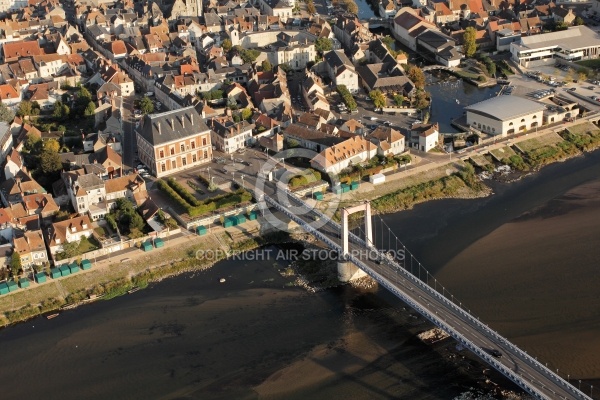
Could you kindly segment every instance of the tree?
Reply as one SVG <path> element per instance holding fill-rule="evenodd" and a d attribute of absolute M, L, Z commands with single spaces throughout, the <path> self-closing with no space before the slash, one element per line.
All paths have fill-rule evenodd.
<path fill-rule="evenodd" d="M 82 104 L 86 104 L 90 101 L 92 100 L 92 96 L 88 89 L 83 86 L 80 86 L 77 95 L 78 99 L 82 99 Z"/>
<path fill-rule="evenodd" d="M 244 62 L 245 63 L 253 63 L 260 54 L 260 51 L 254 49 L 250 49 L 246 50 L 247 49 L 241 49 L 240 54 L 240 56 Z"/>
<path fill-rule="evenodd" d="M 266 72 L 268 72 L 272 71 L 272 65 L 268 60 L 264 60 L 262 63 L 262 70 Z"/>
<path fill-rule="evenodd" d="M 554 30 L 556 31 L 560 31 L 567 30 L 569 26 L 568 24 L 563 21 L 562 21 L 555 23 Z"/>
<path fill-rule="evenodd" d="M 92 101 L 90 101 L 87 105 L 84 111 L 84 116 L 88 117 L 93 116 L 94 116 L 96 107 L 94 102 Z"/>
<path fill-rule="evenodd" d="M 354 0 L 344 0 L 345 5 L 348 12 L 356 15 L 358 12 L 358 7 Z"/>
<path fill-rule="evenodd" d="M 427 94 L 428 93 L 423 90 L 417 90 L 416 98 L 416 102 L 415 104 L 416 108 L 420 109 L 424 109 L 428 107 L 429 106 L 429 102 Z"/>
<path fill-rule="evenodd" d="M 13 251 L 13 253 L 11 257 L 10 266 L 12 274 L 12 276 L 16 278 L 19 274 L 20 271 L 22 267 L 20 256 L 17 251 Z"/>
<path fill-rule="evenodd" d="M 587 79 L 588 75 L 584 71 L 580 71 L 579 73 L 578 71 L 578 79 L 581 81 L 585 81 Z"/>
<path fill-rule="evenodd" d="M 378 89 L 371 91 L 369 94 L 369 96 L 372 100 L 376 108 L 382 108 L 386 106 L 386 99 L 385 95 L 379 90 Z"/>
<path fill-rule="evenodd" d="M 408 68 L 408 72 L 407 74 L 409 78 L 414 84 L 417 89 L 423 89 L 425 85 L 425 76 L 422 70 L 418 67 L 414 65 L 410 65 L 406 68 Z"/>
<path fill-rule="evenodd" d="M 20 103 L 19 104 L 17 111 L 17 115 L 20 116 L 34 116 L 39 115 L 40 109 L 39 105 L 36 101 L 32 102 L 27 100 L 25 100 Z"/>
<path fill-rule="evenodd" d="M 318 38 L 315 42 L 315 50 L 321 55 L 328 51 L 332 50 L 333 46 L 332 40 L 328 38 L 322 37 Z"/>
<path fill-rule="evenodd" d="M 307 12 L 312 15 L 316 13 L 316 9 L 313 0 L 308 0 L 307 3 Z"/>
<path fill-rule="evenodd" d="M 5 105 L 1 103 L 0 104 L 0 121 L 2 121 L 10 124 L 14 119 L 15 115 L 15 113 Z"/>
<path fill-rule="evenodd" d="M 146 96 L 145 95 L 140 102 L 140 109 L 143 115 L 148 114 L 149 114 L 153 113 L 154 109 L 154 105 L 150 98 Z"/>
<path fill-rule="evenodd" d="M 61 121 L 67 119 L 69 116 L 70 110 L 68 106 L 62 102 L 58 100 L 55 104 L 55 107 L 53 113 L 53 117 Z"/>
<path fill-rule="evenodd" d="M 253 113 L 251 109 L 249 108 L 245 108 L 241 110 L 241 118 L 244 120 L 248 120 L 252 117 Z"/>
<path fill-rule="evenodd" d="M 474 27 L 467 27 L 463 35 L 463 47 L 464 53 L 466 57 L 471 57 L 475 54 L 477 49 L 476 40 L 476 31 Z"/>
<path fill-rule="evenodd" d="M 71 214 L 67 211 L 59 210 L 54 216 L 54 222 L 58 222 L 63 221 L 69 219 Z"/>
<path fill-rule="evenodd" d="M 57 140 L 53 139 L 50 139 L 43 143 L 43 150 L 45 151 L 58 153 L 58 152 L 60 148 L 60 144 Z"/>
<path fill-rule="evenodd" d="M 41 147 L 42 143 L 41 138 L 31 133 L 29 133 L 26 135 L 24 147 L 27 152 L 37 154 L 41 151 Z"/>
<path fill-rule="evenodd" d="M 584 24 L 584 20 L 579 16 L 577 16 L 574 21 L 572 25 L 579 26 Z"/>
<path fill-rule="evenodd" d="M 402 96 L 403 95 L 397 94 L 393 96 L 394 103 L 398 106 L 402 106 L 404 102 L 404 97 Z"/>
<path fill-rule="evenodd" d="M 41 172 L 45 175 L 50 175 L 60 171 L 62 168 L 62 163 L 59 154 L 56 152 L 44 150 L 40 156 L 40 165 Z"/>
<path fill-rule="evenodd" d="M 225 39 L 222 44 L 222 47 L 225 52 L 229 52 L 233 46 L 232 47 L 232 43 L 230 39 Z"/>

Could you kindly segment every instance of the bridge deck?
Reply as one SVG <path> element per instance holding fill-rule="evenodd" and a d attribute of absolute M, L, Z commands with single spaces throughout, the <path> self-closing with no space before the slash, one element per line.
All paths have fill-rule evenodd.
<path fill-rule="evenodd" d="M 412 274 L 385 254 L 355 235 L 349 234 L 349 253 L 345 256 L 346 260 L 352 262 L 410 306 L 446 332 L 463 345 L 537 399 L 591 399 L 583 393 L 473 316 L 469 312 L 441 294 L 418 277 Z M 277 190 L 274 185 L 266 185 L 260 190 L 256 190 L 255 195 L 260 202 L 262 208 L 271 207 L 276 209 L 298 224 L 305 230 L 341 254 L 342 249 L 339 243 L 342 227 L 298 198 L 288 193 L 285 207 L 265 193 L 274 194 Z M 501 359 L 491 356 L 491 350 L 499 350 L 502 355 Z M 313 227 L 315 219 L 325 224 L 317 228 Z"/>
<path fill-rule="evenodd" d="M 348 259 L 401 299 L 436 325 L 443 329 L 463 345 L 536 398 L 541 399 L 590 399 L 574 387 L 474 317 L 393 261 L 388 259 L 384 253 L 379 252 L 379 261 L 371 259 L 365 250 L 376 250 L 372 246 L 368 246 L 358 237 L 351 235 Z M 273 200 L 268 198 L 270 205 L 280 209 L 289 217 L 330 247 L 341 252 L 341 248 L 337 242 L 341 231 L 338 224 L 330 222 L 317 230 L 310 226 L 315 217 L 309 217 L 314 211 L 310 211 L 301 217 L 302 213 L 292 213 Z M 303 202 L 299 199 L 290 198 L 291 206 L 306 210 Z M 503 354 L 503 358 L 495 358 L 490 354 L 493 349 L 498 350 Z"/>

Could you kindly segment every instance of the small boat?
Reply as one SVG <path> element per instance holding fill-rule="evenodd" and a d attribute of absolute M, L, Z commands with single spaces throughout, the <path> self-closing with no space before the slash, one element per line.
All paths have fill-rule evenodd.
<path fill-rule="evenodd" d="M 227 280 L 225 278 L 221 278 L 219 281 L 221 283 L 223 283 Z"/>
<path fill-rule="evenodd" d="M 139 287 L 135 287 L 127 291 L 128 294 L 131 294 L 136 292 L 141 289 Z"/>
<path fill-rule="evenodd" d="M 52 319 L 58 316 L 59 314 L 60 313 L 56 313 L 48 315 L 45 317 L 48 319 Z"/>
<path fill-rule="evenodd" d="M 460 102 L 457 98 L 456 100 L 456 103 L 459 104 L 460 104 Z"/>

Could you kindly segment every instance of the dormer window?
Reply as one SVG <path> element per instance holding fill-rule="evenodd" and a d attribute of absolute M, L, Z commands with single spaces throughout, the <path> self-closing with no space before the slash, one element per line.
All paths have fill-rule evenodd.
<path fill-rule="evenodd" d="M 77 229 L 76 228 L 74 225 L 73 227 L 71 227 L 72 234 L 73 233 L 75 233 Z"/>

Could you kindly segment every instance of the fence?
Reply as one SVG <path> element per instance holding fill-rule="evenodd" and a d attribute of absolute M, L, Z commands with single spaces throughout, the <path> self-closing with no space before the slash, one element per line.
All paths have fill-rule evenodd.
<path fill-rule="evenodd" d="M 69 258 L 58 261 L 54 260 L 54 266 L 57 267 L 63 265 L 69 264 L 75 261 L 84 259 L 93 260 L 119 251 L 137 247 L 137 245 L 154 238 L 164 238 L 181 232 L 180 227 L 172 230 L 164 230 L 160 232 L 154 232 L 151 234 L 138 238 L 126 240 L 122 240 L 118 242 L 114 242 L 107 246 Z"/>
<path fill-rule="evenodd" d="M 221 217 L 226 217 L 242 213 L 246 214 L 258 208 L 258 204 L 248 204 L 250 205 L 235 208 L 227 211 L 211 214 L 197 219 L 191 220 L 185 220 L 178 214 L 169 209 L 169 214 L 173 215 L 178 222 L 188 230 L 190 230 L 198 226 L 203 226 L 221 223 Z"/>

